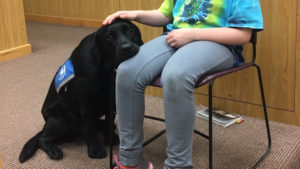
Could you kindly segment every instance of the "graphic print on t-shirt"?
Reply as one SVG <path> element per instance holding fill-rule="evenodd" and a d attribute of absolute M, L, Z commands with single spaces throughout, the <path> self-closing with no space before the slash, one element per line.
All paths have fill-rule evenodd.
<path fill-rule="evenodd" d="M 181 17 L 180 22 L 186 22 L 190 24 L 194 24 L 199 21 L 203 23 L 207 21 L 206 20 L 207 16 L 211 13 L 210 7 L 211 9 L 213 7 L 213 3 L 212 5 L 211 0 L 187 0 L 185 3 L 183 12 Z"/>

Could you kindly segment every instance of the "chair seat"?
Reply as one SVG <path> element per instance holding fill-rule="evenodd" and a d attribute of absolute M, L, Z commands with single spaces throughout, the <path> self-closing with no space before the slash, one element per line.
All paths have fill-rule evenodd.
<path fill-rule="evenodd" d="M 206 84 L 212 80 L 225 75 L 241 70 L 247 68 L 254 65 L 253 64 L 252 62 L 249 63 L 247 63 L 240 66 L 224 70 L 224 71 L 214 73 L 206 75 L 205 75 L 196 82 L 195 88 L 201 87 L 202 86 Z M 150 86 L 161 87 L 162 87 L 161 81 L 161 77 L 160 75 L 150 83 Z"/>

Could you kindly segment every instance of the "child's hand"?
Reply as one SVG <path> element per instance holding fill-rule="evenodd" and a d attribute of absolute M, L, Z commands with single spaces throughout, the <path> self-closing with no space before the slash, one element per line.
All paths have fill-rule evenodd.
<path fill-rule="evenodd" d="M 135 20 L 137 17 L 137 11 L 119 11 L 117 12 L 112 14 L 106 17 L 107 18 L 103 21 L 103 25 L 111 24 L 113 21 L 114 20 L 117 18 L 125 19 L 130 20 Z"/>
<path fill-rule="evenodd" d="M 187 44 L 188 43 L 193 41 L 194 39 L 192 31 L 194 29 L 188 28 L 184 28 L 180 29 L 177 29 L 170 32 L 168 34 L 166 38 L 167 42 L 167 44 L 171 47 L 179 48 Z"/>

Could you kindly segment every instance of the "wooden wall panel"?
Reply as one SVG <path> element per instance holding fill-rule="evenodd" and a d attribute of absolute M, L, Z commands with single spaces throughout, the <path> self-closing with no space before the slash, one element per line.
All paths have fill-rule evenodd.
<path fill-rule="evenodd" d="M 1 0 L 0 3 L 0 19 L 1 17 L 0 26 L 0 33 L 2 38 L 0 40 L 0 51 L 3 50 L 23 45 L 27 43 L 27 39 L 25 25 L 23 8 L 22 3 L 22 1 L 18 0 L 11 1 L 9 0 Z"/>
<path fill-rule="evenodd" d="M 296 12 L 297 2 L 293 0 L 287 0 L 285 1 L 272 1 L 272 4 L 268 1 L 261 1 L 261 3 L 264 19 L 265 30 L 258 34 L 257 59 L 257 63 L 261 66 L 264 84 L 267 105 L 271 107 L 292 111 L 294 111 L 295 97 L 294 93 L 295 89 L 295 56 L 296 46 L 295 42 L 296 26 Z M 255 68 L 253 68 L 230 76 L 222 78 L 215 83 L 214 95 L 219 97 L 253 103 L 254 104 L 261 104 L 258 81 Z M 201 89 L 199 93 L 207 93 L 207 89 Z M 248 55 L 248 52 L 244 52 Z"/>
<path fill-rule="evenodd" d="M 23 2 L 22 0 L 1 0 L 0 3 L 0 62 L 3 61 L 26 55 L 30 53 L 31 53 L 31 47 L 27 42 L 27 37 L 25 21 L 24 15 Z"/>
<path fill-rule="evenodd" d="M 258 48 L 258 63 L 262 63 L 262 71 L 264 71 L 263 78 L 266 83 L 265 88 L 268 97 L 267 102 L 272 107 L 294 111 L 295 101 L 295 77 L 296 37 L 296 32 L 297 28 L 295 23 L 297 22 L 296 16 L 297 8 L 297 1 L 293 0 L 286 0 L 284 1 L 272 1 L 272 3 L 265 1 L 261 1 L 264 15 L 265 29 L 261 34 L 258 40 L 259 45 Z"/>
<path fill-rule="evenodd" d="M 52 16 L 66 17 L 73 18 L 84 18 L 89 19 L 102 20 L 109 14 L 119 9 L 119 1 L 117 0 L 41 0 L 43 1 L 37 0 L 24 0 L 24 3 L 25 13 Z"/>
<path fill-rule="evenodd" d="M 297 39 L 296 44 L 297 44 L 296 53 L 296 74 L 295 79 L 296 77 L 295 94 L 295 114 L 294 118 L 297 119 L 299 127 L 300 125 L 300 1 L 298 0 L 297 9 L 297 36 L 296 34 Z"/>
<path fill-rule="evenodd" d="M 36 0 L 24 0 L 25 6 L 25 15 L 27 20 L 50 23 L 59 24 L 78 26 L 91 27 L 98 28 L 102 23 L 106 16 L 114 12 L 119 10 L 119 0 L 104 0 L 106 1 L 100 0 L 42 0 L 44 1 Z"/>

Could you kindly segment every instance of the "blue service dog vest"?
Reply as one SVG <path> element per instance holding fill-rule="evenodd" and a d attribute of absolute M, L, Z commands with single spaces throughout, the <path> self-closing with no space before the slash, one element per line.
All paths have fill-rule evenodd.
<path fill-rule="evenodd" d="M 55 82 L 55 87 L 58 94 L 62 86 L 66 84 L 69 81 L 75 77 L 74 68 L 72 63 L 70 59 L 68 59 L 60 68 L 57 74 L 56 73 Z"/>

